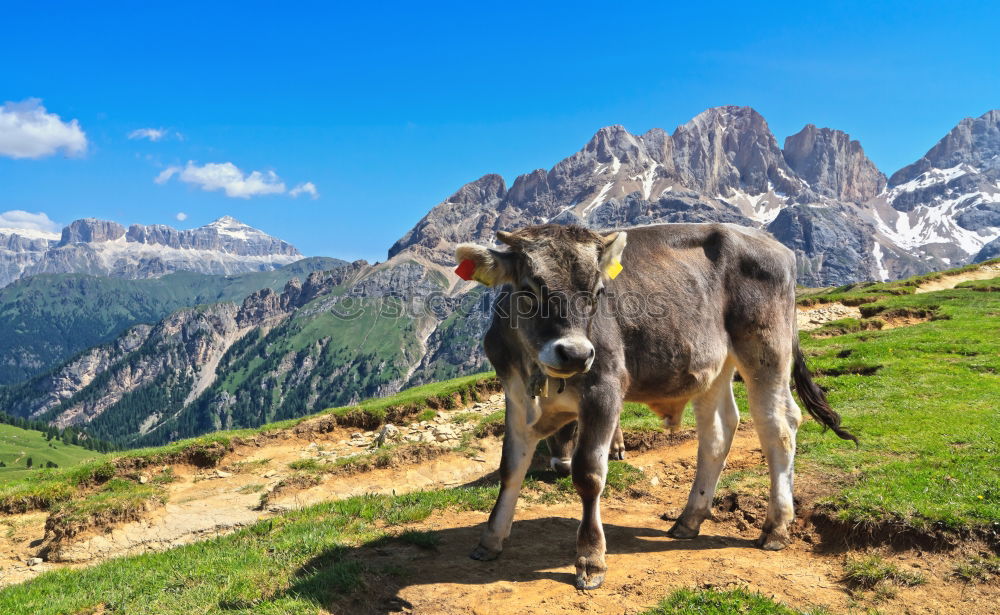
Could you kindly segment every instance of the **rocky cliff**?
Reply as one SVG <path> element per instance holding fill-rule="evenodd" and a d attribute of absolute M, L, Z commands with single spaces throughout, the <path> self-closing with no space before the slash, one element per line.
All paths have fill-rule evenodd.
<path fill-rule="evenodd" d="M 91 219 L 78 220 L 65 227 L 58 239 L 17 229 L 0 229 L 0 288 L 22 277 L 45 273 L 81 273 L 130 279 L 141 279 L 157 277 L 176 271 L 191 271 L 208 274 L 232 274 L 268 270 L 302 259 L 301 255 L 295 247 L 227 216 L 199 228 L 181 231 L 165 225 L 132 225 L 128 229 L 114 222 Z"/>
<path fill-rule="evenodd" d="M 808 125 L 779 146 L 764 118 L 750 107 L 725 106 L 706 110 L 670 134 L 657 128 L 636 136 L 621 126 L 602 127 L 581 150 L 547 170 L 536 170 L 517 177 L 508 190 L 500 176 L 488 175 L 468 185 L 433 209 L 391 248 L 390 257 L 410 252 L 442 265 L 450 264 L 453 245 L 462 241 L 493 242 L 494 231 L 547 222 L 584 224 L 599 229 L 665 222 L 720 221 L 766 228 L 797 253 L 803 284 L 822 285 L 901 277 L 967 262 L 1000 234 L 1000 111 L 963 120 L 921 159 L 893 174 L 890 181 L 865 154 L 861 144 L 842 131 Z"/>

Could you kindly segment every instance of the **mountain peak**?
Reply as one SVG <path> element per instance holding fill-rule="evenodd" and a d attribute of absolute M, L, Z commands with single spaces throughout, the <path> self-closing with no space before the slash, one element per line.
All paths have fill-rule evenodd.
<path fill-rule="evenodd" d="M 231 274 L 274 269 L 301 259 L 303 255 L 293 246 L 228 216 L 224 216 L 205 226 L 182 231 L 164 224 L 123 226 L 113 221 L 86 218 L 73 221 L 63 229 L 59 240 L 28 241 L 23 233 L 1 233 L 2 246 L 8 252 L 0 255 L 0 288 L 21 277 L 44 273 L 77 273 L 133 279 L 157 277 L 175 271 L 194 271 L 207 274 Z"/>
<path fill-rule="evenodd" d="M 73 221 L 63 229 L 59 245 L 63 246 L 78 243 L 98 243 L 116 240 L 124 236 L 126 232 L 125 227 L 113 221 L 100 220 L 93 218 L 85 218 Z"/>
<path fill-rule="evenodd" d="M 607 163 L 616 158 L 624 162 L 633 162 L 637 160 L 642 149 L 639 138 L 631 134 L 621 125 L 611 125 L 599 129 L 584 148 L 583 152 L 595 154 L 598 162 Z"/>
<path fill-rule="evenodd" d="M 839 130 L 807 124 L 801 131 L 786 138 L 783 151 L 785 160 L 792 169 L 807 182 L 816 195 L 860 203 L 877 195 L 885 188 L 886 177 L 866 155 L 859 142 L 851 139 L 847 133 Z"/>
<path fill-rule="evenodd" d="M 931 169 L 951 169 L 963 164 L 969 165 L 979 171 L 1000 170 L 1000 109 L 991 110 L 976 118 L 964 118 L 918 161 L 901 169 L 892 175 L 889 181 L 889 186 L 894 187 L 913 180 Z"/>
<path fill-rule="evenodd" d="M 225 215 L 206 225 L 209 227 L 231 227 L 235 226 L 242 227 L 246 227 L 250 226 L 228 215 Z"/>
<path fill-rule="evenodd" d="M 676 129 L 672 137 L 674 144 L 674 159 L 678 173 L 685 184 L 711 196 L 727 197 L 736 192 L 758 195 L 774 190 L 786 195 L 797 195 L 804 186 L 789 168 L 780 149 L 763 116 L 751 107 L 730 105 L 707 109 Z"/>
<path fill-rule="evenodd" d="M 723 126 L 732 126 L 745 129 L 752 128 L 768 130 L 767 123 L 763 116 L 750 106 L 725 105 L 707 109 L 698 114 L 686 123 L 676 129 L 674 134 L 675 138 L 678 132 L 690 131 L 699 129 L 703 130 L 710 124 L 715 124 Z"/>

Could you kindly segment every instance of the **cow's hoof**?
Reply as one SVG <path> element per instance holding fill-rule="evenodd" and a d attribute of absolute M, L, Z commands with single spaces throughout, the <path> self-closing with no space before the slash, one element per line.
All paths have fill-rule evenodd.
<path fill-rule="evenodd" d="M 615 443 L 617 444 L 613 444 L 609 452 L 609 460 L 625 460 L 625 449 L 624 444 L 619 444 Z"/>
<path fill-rule="evenodd" d="M 497 559 L 501 552 L 500 550 L 494 550 L 479 544 L 470 554 L 470 558 L 479 561 L 489 561 Z"/>
<path fill-rule="evenodd" d="M 700 529 L 692 529 L 683 524 L 681 520 L 677 520 L 667 533 L 668 536 L 677 539 L 694 539 L 699 535 Z"/>
<path fill-rule="evenodd" d="M 780 534 L 777 532 L 764 532 L 756 542 L 756 545 L 763 550 L 774 551 L 779 551 L 787 547 L 791 541 L 790 537 L 786 534 Z"/>
<path fill-rule="evenodd" d="M 571 463 L 569 459 L 564 460 L 557 457 L 552 457 L 550 460 L 550 466 L 556 473 L 558 475 L 565 478 L 571 474 Z"/>
<path fill-rule="evenodd" d="M 606 566 L 591 565 L 583 566 L 578 565 L 575 586 L 579 590 L 593 590 L 598 588 L 603 584 L 607 570 Z"/>

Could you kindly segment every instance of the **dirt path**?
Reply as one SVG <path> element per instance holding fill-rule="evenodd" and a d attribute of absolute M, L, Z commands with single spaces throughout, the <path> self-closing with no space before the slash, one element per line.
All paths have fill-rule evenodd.
<path fill-rule="evenodd" d="M 993 264 L 991 265 L 984 265 L 977 269 L 961 273 L 950 275 L 946 275 L 934 280 L 927 281 L 919 285 L 915 291 L 917 294 L 950 289 L 965 281 L 982 280 L 990 279 L 1000 277 L 1000 264 Z"/>
<path fill-rule="evenodd" d="M 548 505 L 521 500 L 509 543 L 498 561 L 478 563 L 467 558 L 489 514 L 480 512 L 443 512 L 415 527 L 436 533 L 441 543 L 432 552 L 397 543 L 379 547 L 376 553 L 360 547 L 355 555 L 383 566 L 404 568 L 403 581 L 381 579 L 381 594 L 359 601 L 327 605 L 331 613 L 495 614 L 640 613 L 677 588 L 748 588 L 803 610 L 822 606 L 834 613 L 865 612 L 867 607 L 877 608 L 879 613 L 982 615 L 993 613 L 1000 591 L 996 585 L 967 585 L 952 579 L 953 556 L 912 551 L 886 554 L 886 559 L 927 577 L 927 585 L 896 589 L 896 596 L 876 599 L 872 591 L 853 597 L 842 582 L 844 554 L 820 549 L 819 538 L 798 522 L 798 540 L 781 553 L 765 552 L 753 546 L 764 510 L 759 506 L 722 514 L 704 524 L 701 537 L 689 542 L 666 537 L 670 522 L 660 518 L 665 510 L 675 515 L 683 506 L 693 474 L 696 442 L 692 440 L 673 447 L 647 452 L 629 459 L 652 481 L 642 486 L 649 494 L 640 498 L 606 497 L 602 512 L 608 545 L 609 574 L 603 588 L 583 593 L 573 589 L 575 537 L 580 511 L 577 501 Z M 753 430 L 739 431 L 729 469 L 754 466 L 762 461 Z"/>
<path fill-rule="evenodd" d="M 797 322 L 799 331 L 809 331 L 817 329 L 830 322 L 846 318 L 861 319 L 861 310 L 855 306 L 848 306 L 838 302 L 834 302 L 812 306 L 798 306 L 797 315 Z M 1000 277 L 1000 263 L 991 265 L 984 265 L 977 269 L 962 273 L 944 276 L 938 279 L 926 281 L 918 286 L 914 292 L 918 294 L 950 289 L 965 281 L 990 279 Z M 885 329 L 911 325 L 921 321 L 909 322 L 904 319 L 900 319 L 896 322 L 888 322 Z"/>
<path fill-rule="evenodd" d="M 574 569 L 572 565 L 579 507 L 576 503 L 557 506 L 528 506 L 519 511 L 509 546 L 497 562 L 479 563 L 467 559 L 487 516 L 483 513 L 444 514 L 431 519 L 423 528 L 436 531 L 442 540 L 438 551 L 430 553 L 399 545 L 379 554 L 380 564 L 397 564 L 414 574 L 393 592 L 387 591 L 372 609 L 355 603 L 333 613 L 389 613 L 407 604 L 413 613 L 496 613 L 541 614 L 586 612 L 601 613 L 639 613 L 677 588 L 723 588 L 747 587 L 800 609 L 824 607 L 835 613 L 864 612 L 856 606 L 876 606 L 879 613 L 942 614 L 992 614 L 1000 594 L 995 586 L 970 585 L 948 580 L 953 563 L 945 556 L 908 554 L 886 556 L 906 570 L 918 570 L 930 579 L 925 586 L 897 589 L 896 597 L 879 603 L 871 594 L 854 600 L 843 585 L 842 556 L 817 552 L 810 544 L 799 541 L 780 553 L 765 552 L 752 545 L 757 529 L 740 531 L 733 523 L 706 522 L 698 540 L 678 541 L 665 536 L 670 523 L 659 519 L 665 503 L 652 501 L 605 502 L 603 517 L 608 543 L 610 572 L 602 589 L 580 593 L 573 589 Z"/>
<path fill-rule="evenodd" d="M 418 490 L 455 486 L 474 481 L 497 469 L 502 441 L 491 437 L 480 441 L 481 451 L 474 455 L 447 452 L 457 443 L 463 433 L 475 428 L 475 419 L 456 424 L 453 420 L 459 414 L 484 416 L 502 408 L 503 395 L 495 395 L 486 401 L 462 408 L 439 412 L 436 418 L 399 428 L 398 441 L 442 446 L 442 455 L 430 460 L 350 475 L 325 474 L 317 485 L 307 489 L 289 489 L 275 495 L 262 510 L 259 506 L 262 494 L 273 489 L 294 472 L 288 464 L 309 459 L 320 464 L 369 452 L 377 433 L 348 430 L 285 432 L 259 446 L 244 446 L 227 456 L 221 468 L 204 470 L 184 465 L 171 465 L 176 480 L 166 486 L 167 503 L 149 512 L 142 520 L 108 528 L 97 528 L 48 549 L 45 562 L 27 565 L 46 545 L 45 521 L 48 514 L 37 512 L 4 516 L 0 521 L 7 529 L 6 535 L 0 528 L 0 586 L 22 582 L 48 570 L 66 566 L 92 565 L 108 558 L 151 551 L 158 551 L 225 534 L 274 514 L 328 500 L 369 493 L 401 494 Z"/>

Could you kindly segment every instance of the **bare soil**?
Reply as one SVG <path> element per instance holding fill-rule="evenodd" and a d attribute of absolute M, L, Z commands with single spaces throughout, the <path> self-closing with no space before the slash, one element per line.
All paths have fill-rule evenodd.
<path fill-rule="evenodd" d="M 798 330 L 803 331 L 808 331 L 820 328 L 826 323 L 846 318 L 861 319 L 861 313 L 859 308 L 855 306 L 847 306 L 838 302 L 832 302 L 808 307 L 798 306 L 797 316 Z"/>
<path fill-rule="evenodd" d="M 834 613 L 858 613 L 870 607 L 881 613 L 985 615 L 994 611 L 1000 590 L 997 584 L 968 585 L 951 576 L 958 553 L 881 549 L 883 556 L 903 569 L 924 575 L 928 583 L 915 587 L 892 587 L 893 597 L 872 591 L 852 591 L 844 582 L 844 559 L 848 553 L 838 539 L 836 546 L 824 544 L 813 526 L 799 519 L 795 542 L 777 554 L 754 547 L 766 509 L 765 499 L 756 495 L 723 495 L 714 520 L 706 521 L 697 540 L 675 540 L 665 536 L 673 518 L 683 507 L 694 472 L 696 442 L 693 438 L 670 447 L 637 454 L 628 461 L 644 470 L 647 478 L 640 497 L 605 497 L 601 511 L 607 538 L 609 574 L 602 588 L 584 592 L 573 589 L 575 537 L 580 511 L 575 499 L 548 505 L 531 498 L 522 498 L 508 544 L 498 560 L 488 563 L 468 559 L 489 513 L 445 511 L 409 528 L 434 532 L 441 539 L 437 549 L 425 550 L 398 541 L 358 547 L 352 554 L 375 570 L 403 571 L 397 574 L 374 573 L 365 593 L 327 606 L 328 612 L 342 614 L 422 613 L 467 614 L 640 613 L 677 588 L 749 588 L 799 609 L 822 607 Z M 729 469 L 755 467 L 763 462 L 753 429 L 740 429 L 730 458 Z M 800 495 L 802 511 L 810 509 L 810 499 L 819 496 L 816 477 L 800 477 L 800 484 L 813 484 L 813 491 Z M 969 545 L 968 550 L 974 551 L 982 545 Z"/>

